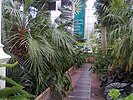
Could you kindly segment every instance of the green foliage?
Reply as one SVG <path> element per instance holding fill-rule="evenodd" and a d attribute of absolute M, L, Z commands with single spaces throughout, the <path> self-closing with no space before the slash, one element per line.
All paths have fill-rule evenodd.
<path fill-rule="evenodd" d="M 3 66 L 10 68 L 8 67 L 15 67 L 18 63 L 18 61 L 17 61 L 13 64 L 0 64 L 0 67 L 4 67 Z"/>
<path fill-rule="evenodd" d="M 117 89 L 113 89 L 109 91 L 108 95 L 110 96 L 115 100 L 119 97 L 117 96 L 120 96 L 120 91 Z"/>
<path fill-rule="evenodd" d="M 16 82 L 9 78 L 0 76 L 0 79 L 7 81 L 6 82 L 11 84 L 12 86 L 4 88 L 5 89 L 0 89 L 0 99 L 6 99 L 4 98 L 11 100 L 15 100 L 13 99 L 18 100 L 18 99 L 21 100 L 31 100 L 29 99 L 34 97 L 35 96 L 31 95 L 25 91 L 23 89 L 25 88 L 20 85 L 16 83 Z"/>
<path fill-rule="evenodd" d="M 107 52 L 109 52 L 107 54 L 103 54 L 101 50 L 100 50 L 96 53 L 94 55 L 94 60 L 95 58 L 92 68 L 92 70 L 98 74 L 100 76 L 106 72 L 107 72 L 109 68 L 109 65 L 113 64 L 112 63 L 112 57 L 110 55 L 111 50 L 109 48 Z"/>
<path fill-rule="evenodd" d="M 133 94 L 130 94 L 130 95 L 123 99 L 119 99 L 122 100 L 132 100 L 133 98 Z"/>
<path fill-rule="evenodd" d="M 107 39 L 108 45 L 111 45 L 112 49 L 113 61 L 112 65 L 114 66 L 118 66 L 122 64 L 123 64 L 123 67 L 126 67 L 126 70 L 131 70 L 132 68 L 132 49 L 133 45 L 131 41 L 132 41 L 132 32 L 133 34 L 132 27 L 133 25 L 132 20 L 133 14 L 132 5 L 133 5 L 132 1 L 128 1 L 131 3 L 127 3 L 126 1 L 120 0 L 105 0 L 105 2 L 102 0 L 97 0 L 95 4 L 96 10 L 97 13 L 99 17 L 98 18 L 99 24 L 107 28 Z M 100 9 L 98 9 L 99 7 Z M 107 2 L 109 3 L 106 3 Z M 101 13 L 100 11 L 101 10 Z"/>
<path fill-rule="evenodd" d="M 98 24 L 100 24 L 100 26 L 106 26 L 106 25 L 111 23 L 108 22 L 107 24 L 105 19 L 103 22 L 103 18 L 107 15 L 109 14 L 110 10 L 111 9 L 107 9 L 110 7 L 110 1 L 112 0 L 96 0 L 94 4 L 95 9 L 96 7 L 96 12 L 95 13 L 98 17 L 97 16 L 98 20 L 97 18 Z"/>
<path fill-rule="evenodd" d="M 72 12 L 71 8 L 67 7 L 63 7 L 63 6 L 60 8 L 57 9 L 61 12 L 60 16 L 55 19 L 55 21 L 59 26 L 60 27 L 64 27 L 64 30 L 71 34 L 72 30 L 72 26 L 73 22 L 71 17 L 73 12 Z"/>
<path fill-rule="evenodd" d="M 24 87 L 23 87 L 11 79 L 7 77 L 0 76 L 0 80 L 4 80 L 11 85 L 9 86 L 11 87 L 5 87 L 7 88 L 0 89 L 0 99 L 5 100 L 29 100 L 35 96 L 31 95 L 24 90 L 23 91 Z M 17 62 L 13 63 L 15 64 L 0 64 L 1 66 L 5 66 L 10 68 L 14 67 L 19 63 Z"/>
<path fill-rule="evenodd" d="M 120 0 L 111 0 L 111 3 L 110 4 L 112 12 L 116 15 L 121 15 L 122 13 L 126 8 L 126 3 L 124 1 Z"/>
<path fill-rule="evenodd" d="M 24 3 L 24 12 L 26 13 L 27 10 L 29 10 L 29 5 L 30 7 L 33 2 L 33 0 L 27 0 L 29 1 L 25 0 L 23 1 Z"/>
<path fill-rule="evenodd" d="M 82 67 L 83 63 L 84 64 L 87 57 L 87 54 L 80 51 L 81 50 L 76 50 L 78 51 L 74 54 L 73 59 L 74 57 L 74 67 L 78 68 Z"/>
<path fill-rule="evenodd" d="M 32 0 L 35 2 L 31 5 L 34 5 L 40 12 L 40 10 L 44 10 L 48 9 L 48 6 L 50 2 L 56 1 L 58 0 Z"/>
<path fill-rule="evenodd" d="M 114 90 L 109 93 L 110 97 L 111 95 L 113 99 L 111 99 L 107 97 L 106 99 L 112 100 L 114 99 L 119 100 L 119 97 L 124 97 L 125 95 L 130 94 L 132 93 L 132 89 L 130 86 L 130 85 L 123 87 L 122 82 L 126 82 L 128 85 L 131 81 L 132 83 L 132 79 L 133 63 L 133 55 L 132 51 L 133 45 L 132 39 L 133 31 L 133 25 L 132 21 L 133 15 L 133 9 L 132 11 L 133 4 L 132 0 L 96 0 L 95 5 L 98 22 L 99 30 L 102 30 L 103 26 L 107 28 L 107 43 L 109 48 L 109 46 L 111 47 L 111 51 L 107 57 L 105 57 L 108 61 L 110 59 L 109 63 L 99 63 L 105 61 L 105 59 L 98 57 L 101 59 L 104 59 L 99 62 L 95 65 L 101 64 L 103 70 L 104 68 L 104 64 L 108 64 L 107 65 L 106 69 L 109 68 L 109 71 L 108 69 L 104 75 L 104 71 L 100 73 L 103 74 L 101 80 L 102 78 L 105 94 L 111 88 L 115 87 L 120 89 L 121 95 L 119 96 L 118 94 L 119 91 Z M 128 98 L 129 97 L 122 99 L 123 100 L 127 100 Z M 131 88 L 129 89 L 125 89 L 129 86 Z M 98 72 L 100 68 L 97 68 Z M 103 57 L 102 55 L 104 54 L 101 54 L 102 57 Z M 118 95 L 118 99 L 117 97 Z"/>
<path fill-rule="evenodd" d="M 115 100 L 132 100 L 133 98 L 133 94 L 131 94 L 128 96 L 124 98 L 120 99 L 117 98 L 121 95 L 121 94 L 119 90 L 117 89 L 114 89 L 110 90 L 111 91 L 107 94 L 110 96 Z"/>
<path fill-rule="evenodd" d="M 51 74 L 46 77 L 49 77 L 52 82 L 51 81 L 50 88 L 52 92 L 50 95 L 49 99 L 52 100 L 62 100 L 62 96 L 63 97 L 68 95 L 66 93 L 72 89 L 71 82 L 68 76 L 67 76 L 63 73 L 58 71 L 56 72 L 52 71 L 50 72 Z"/>
<path fill-rule="evenodd" d="M 44 91 L 47 87 L 52 87 L 54 97 L 58 99 L 56 100 L 61 100 L 62 96 L 64 96 L 65 92 L 69 91 L 70 89 L 71 83 L 68 77 L 66 77 L 63 73 L 68 70 L 71 66 L 75 65 L 79 67 L 79 66 L 83 64 L 83 62 L 84 56 L 77 51 L 74 47 L 76 43 L 75 37 L 70 34 L 66 31 L 65 30 L 65 25 L 61 25 L 57 27 L 53 27 L 50 20 L 50 15 L 49 11 L 40 8 L 40 6 L 43 7 L 42 5 L 38 6 L 38 10 L 35 18 L 32 17 L 29 10 L 29 4 L 36 8 L 35 2 L 31 2 L 25 0 L 25 2 L 21 4 L 25 6 L 24 7 L 25 11 L 20 11 L 18 8 L 21 6 L 14 2 L 8 2 L 4 1 L 3 4 L 3 27 L 4 31 L 3 33 L 4 39 L 3 37 L 6 52 L 7 52 L 12 55 L 12 57 L 9 62 L 13 62 L 17 60 L 19 61 L 19 63 L 16 68 L 8 69 L 8 76 L 15 80 L 23 86 L 25 87 L 24 89 L 28 92 L 37 96 L 38 95 Z M 41 2 L 46 3 L 46 1 L 42 0 L 41 1 Z M 14 6 L 11 5 L 16 5 Z"/>

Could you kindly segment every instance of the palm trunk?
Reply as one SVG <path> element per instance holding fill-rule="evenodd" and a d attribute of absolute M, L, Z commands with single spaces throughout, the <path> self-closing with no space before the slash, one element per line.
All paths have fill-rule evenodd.
<path fill-rule="evenodd" d="M 103 52 L 106 53 L 107 47 L 106 34 L 106 27 L 103 27 L 101 31 L 101 37 L 102 49 Z"/>

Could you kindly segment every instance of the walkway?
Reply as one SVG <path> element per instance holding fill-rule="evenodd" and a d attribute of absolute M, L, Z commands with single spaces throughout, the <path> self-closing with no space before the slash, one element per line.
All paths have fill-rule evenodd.
<path fill-rule="evenodd" d="M 91 85 L 91 73 L 92 72 L 88 71 L 90 67 L 90 65 L 89 64 L 85 64 L 83 68 L 83 70 L 78 79 L 78 81 L 77 81 L 75 86 L 73 90 L 68 97 L 68 100 L 90 100 Z"/>

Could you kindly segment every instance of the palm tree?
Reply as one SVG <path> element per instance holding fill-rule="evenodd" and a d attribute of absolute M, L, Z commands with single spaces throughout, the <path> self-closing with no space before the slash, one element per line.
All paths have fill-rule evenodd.
<path fill-rule="evenodd" d="M 107 45 L 106 34 L 107 36 L 106 32 L 107 34 L 106 21 L 107 20 L 102 20 L 104 16 L 106 16 L 109 12 L 109 8 L 108 10 L 110 0 L 96 0 L 94 4 L 94 5 L 96 9 L 95 15 L 97 16 L 100 29 L 101 29 L 101 36 L 102 50 L 105 54 L 106 53 Z"/>
<path fill-rule="evenodd" d="M 43 91 L 48 87 L 51 87 L 51 89 L 54 89 L 56 93 L 60 94 L 64 94 L 66 92 L 63 92 L 69 90 L 70 83 L 64 73 L 74 62 L 73 58 L 72 58 L 75 53 L 74 45 L 76 44 L 75 38 L 68 33 L 64 31 L 64 27 L 58 26 L 60 27 L 55 28 L 51 25 L 49 17 L 49 11 L 43 9 L 38 9 L 35 19 L 30 13 L 30 6 L 35 3 L 34 2 L 25 0 L 25 2 L 11 2 L 10 0 L 6 2 L 3 2 L 3 15 L 4 19 L 3 30 L 3 38 L 5 46 L 5 50 L 12 55 L 12 59 L 9 61 L 11 62 L 15 60 L 19 60 L 19 65 L 15 68 L 9 71 L 9 75 L 15 80 L 24 86 L 27 91 L 33 94 L 37 95 Z M 22 6 L 22 10 L 20 9 Z M 61 98 L 59 95 L 58 97 Z M 59 79 L 62 78 L 61 80 Z M 56 99 L 59 100 L 58 98 Z"/>
<path fill-rule="evenodd" d="M 115 1 L 115 0 L 111 3 L 111 10 L 112 12 L 104 18 L 106 19 L 107 18 L 111 20 L 112 20 L 112 24 L 110 28 L 112 30 L 110 34 L 109 33 L 109 38 L 111 41 L 115 41 L 112 43 L 115 43 L 114 48 L 114 50 L 112 54 L 115 56 L 116 60 L 115 64 L 118 64 L 123 63 L 127 70 L 130 70 L 132 66 L 132 60 L 133 62 L 132 55 L 132 45 L 133 47 L 132 41 L 132 37 L 131 37 L 133 32 L 132 29 L 132 24 L 133 26 L 132 20 L 133 16 L 132 12 L 133 13 L 132 9 L 133 3 L 129 4 L 120 0 Z M 119 6 L 117 5 L 118 3 L 119 5 Z M 117 41 L 117 45 L 116 43 Z"/>
<path fill-rule="evenodd" d="M 112 67 L 120 65 L 125 67 L 126 65 L 127 70 L 130 70 L 132 66 L 132 60 L 133 62 L 132 55 L 132 45 L 133 47 L 132 40 L 132 16 L 133 18 L 132 9 L 133 3 L 127 3 L 121 0 L 113 0 L 108 4 L 110 5 L 109 7 L 105 6 L 103 8 L 103 13 L 104 13 L 100 20 L 104 23 L 104 26 L 106 26 L 108 30 L 108 39 L 110 44 L 113 45 L 113 50 L 112 54 L 114 57 L 114 62 Z"/>

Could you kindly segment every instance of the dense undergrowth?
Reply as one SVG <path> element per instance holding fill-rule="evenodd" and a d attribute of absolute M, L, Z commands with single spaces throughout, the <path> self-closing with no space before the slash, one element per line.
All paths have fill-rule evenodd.
<path fill-rule="evenodd" d="M 133 77 L 132 79 L 133 71 L 133 52 L 132 48 L 133 46 L 132 42 L 133 36 L 132 38 L 133 32 L 133 25 L 132 21 L 133 15 L 133 9 L 132 11 L 133 1 L 131 0 L 124 0 L 126 1 L 120 0 L 96 0 L 95 4 L 94 5 L 96 9 L 95 15 L 96 13 L 97 17 L 96 27 L 98 31 L 94 33 L 99 35 L 99 31 L 101 33 L 97 38 L 96 36 L 96 41 L 100 41 L 101 42 L 96 42 L 97 46 L 96 45 L 96 50 L 94 53 L 94 57 L 95 61 L 92 67 L 93 71 L 97 73 L 97 74 L 100 78 L 102 82 L 102 87 L 104 91 L 103 94 L 106 99 L 107 100 L 116 100 L 111 97 L 108 94 L 111 89 L 118 89 L 121 95 L 120 96 L 118 100 L 129 100 L 125 98 L 125 97 L 133 93 Z"/>
<path fill-rule="evenodd" d="M 50 97 L 52 97 L 49 99 L 56 100 L 62 100 L 65 95 L 66 97 L 66 93 L 71 90 L 71 82 L 69 78 L 65 74 L 66 71 L 73 66 L 77 68 L 81 67 L 84 63 L 86 58 L 86 54 L 75 48 L 75 46 L 77 43 L 76 38 L 67 31 L 66 30 L 66 25 L 63 23 L 55 27 L 51 22 L 50 17 L 50 13 L 47 8 L 47 6 L 50 2 L 50 0 L 46 1 L 41 0 L 40 2 L 37 0 L 24 0 L 14 1 L 6 0 L 8 1 L 3 1 L 3 27 L 2 34 L 3 44 L 5 45 L 4 49 L 7 53 L 11 55 L 12 58 L 10 59 L 8 63 L 13 63 L 17 61 L 20 63 L 13 68 L 7 69 L 7 76 L 15 81 L 19 84 L 22 85 L 24 90 L 29 93 L 35 96 L 36 97 L 41 93 L 47 88 L 50 87 L 50 88 L 52 92 Z M 34 14 L 33 16 L 31 12 L 31 8 L 32 6 L 35 10 Z M 6 85 L 10 87 L 10 84 Z"/>

